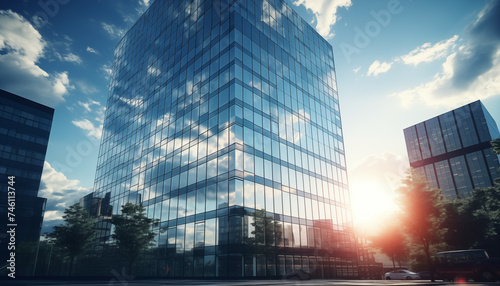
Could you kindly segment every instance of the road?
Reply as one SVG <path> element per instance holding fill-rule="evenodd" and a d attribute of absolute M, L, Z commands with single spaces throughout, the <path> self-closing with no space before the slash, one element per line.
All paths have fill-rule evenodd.
<path fill-rule="evenodd" d="M 419 286 L 430 285 L 456 285 L 452 282 L 433 282 L 419 280 L 415 281 L 396 281 L 374 280 L 318 280 L 300 281 L 278 280 L 201 280 L 171 279 L 132 279 L 132 277 L 116 277 L 106 280 L 87 280 L 83 281 L 73 280 L 28 280 L 12 279 L 8 280 L 4 279 L 0 280 L 0 285 L 13 285 L 17 286 L 26 285 L 47 286 L 52 285 L 57 286 L 61 285 L 85 286 L 89 285 L 102 286 L 116 285 L 117 286 L 170 285 L 180 285 L 229 286 L 242 286 L 265 285 L 271 286 L 278 285 L 336 285 L 357 286 L 380 285 L 387 285 L 400 286 L 415 285 Z M 500 283 L 480 283 L 470 282 L 462 284 L 471 285 L 500 285 Z"/>

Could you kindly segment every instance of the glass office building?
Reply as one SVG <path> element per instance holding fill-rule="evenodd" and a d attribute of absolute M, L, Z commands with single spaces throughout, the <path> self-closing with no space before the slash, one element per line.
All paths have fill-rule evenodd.
<path fill-rule="evenodd" d="M 0 89 L 0 176 L 2 180 L 0 186 L 0 215 L 1 219 L 0 234 L 6 234 L 10 223 L 8 216 L 8 187 L 13 187 L 15 191 L 15 207 L 14 211 L 16 228 L 16 256 L 18 260 L 23 262 L 17 265 L 17 275 L 32 275 L 46 204 L 46 199 L 38 197 L 39 187 L 50 133 L 54 110 L 48 107 Z M 5 264 L 10 255 L 6 241 L 10 238 L 0 236 L 1 245 L 0 256 L 0 270 Z M 13 186 L 9 185 L 9 176 L 15 176 Z"/>
<path fill-rule="evenodd" d="M 493 152 L 490 141 L 500 137 L 498 126 L 482 103 L 479 100 L 425 121 L 405 129 L 404 132 L 410 165 L 414 169 L 422 176 L 428 180 L 432 187 L 441 189 L 444 197 L 450 199 L 470 196 L 473 189 L 478 188 L 492 186 L 495 179 L 500 176 L 499 169 L 499 156 Z"/>
<path fill-rule="evenodd" d="M 352 231 L 352 221 L 340 114 L 332 47 L 282 0 L 201 1 L 167 1 L 155 1 L 117 45 L 95 183 L 96 197 L 108 197 L 113 216 L 120 214 L 120 207 L 127 202 L 140 203 L 146 207 L 148 216 L 159 220 L 155 244 L 148 256 L 137 263 L 137 274 L 183 277 L 275 277 L 301 269 L 311 272 L 314 277 L 345 278 L 357 276 L 356 244 Z M 103 227 L 98 234 L 101 249 L 113 244 L 109 237 L 112 229 Z"/>

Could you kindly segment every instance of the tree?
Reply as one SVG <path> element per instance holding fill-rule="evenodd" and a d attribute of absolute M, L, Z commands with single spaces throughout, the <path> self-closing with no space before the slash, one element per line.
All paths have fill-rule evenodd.
<path fill-rule="evenodd" d="M 500 185 L 497 181 L 494 186 L 480 189 L 476 189 L 472 192 L 472 196 L 456 203 L 455 208 L 447 213 L 444 227 L 448 228 L 445 240 L 452 248 L 459 249 L 477 248 L 486 249 L 491 256 L 500 256 L 500 247 L 498 243 L 500 240 Z"/>
<path fill-rule="evenodd" d="M 479 248 L 486 249 L 491 256 L 500 256 L 500 247 L 498 243 L 500 240 L 500 178 L 497 178 L 493 186 L 479 189 L 475 189 L 469 197 L 446 203 L 445 206 L 446 214 L 443 226 L 446 230 L 444 238 L 450 249 L 460 249 Z M 494 152 L 500 155 L 500 138 L 490 141 Z"/>
<path fill-rule="evenodd" d="M 384 228 L 383 232 L 376 236 L 371 238 L 371 242 L 370 246 L 378 249 L 392 260 L 394 269 L 396 266 L 396 262 L 398 262 L 400 268 L 401 266 L 401 262 L 407 259 L 409 252 L 406 242 L 405 236 L 401 229 L 401 226 L 397 224 L 390 224 L 388 227 Z"/>
<path fill-rule="evenodd" d="M 139 204 L 126 203 L 126 204 L 122 206 L 122 214 L 118 216 L 113 216 L 112 221 L 115 227 L 114 233 L 112 237 L 116 242 L 117 246 L 120 251 L 127 259 L 129 263 L 129 271 L 131 274 L 133 264 L 136 260 L 148 247 L 153 245 L 155 234 L 152 230 L 152 226 L 158 223 L 158 221 L 147 217 L 145 213 L 145 208 Z"/>
<path fill-rule="evenodd" d="M 265 209 L 256 210 L 253 216 L 253 221 L 251 224 L 254 229 L 251 233 L 254 237 L 245 238 L 245 242 L 248 246 L 248 253 L 254 254 L 256 253 L 260 254 L 264 254 L 268 259 L 274 258 L 275 252 L 276 235 L 280 236 L 282 235 L 280 230 L 282 226 L 279 222 L 275 221 L 272 216 L 267 216 Z"/>
<path fill-rule="evenodd" d="M 398 202 L 401 212 L 401 220 L 403 228 L 413 244 L 420 246 L 424 253 L 427 264 L 432 274 L 433 266 L 430 252 L 430 248 L 433 243 L 439 242 L 442 235 L 440 227 L 443 215 L 441 191 L 435 189 L 431 189 L 425 180 L 410 172 L 398 191 L 399 195 Z"/>
<path fill-rule="evenodd" d="M 91 241 L 95 235 L 94 223 L 93 220 L 85 209 L 77 203 L 71 206 L 64 211 L 63 219 L 65 223 L 59 226 L 55 226 L 53 232 L 47 235 L 49 239 L 53 241 L 55 245 L 61 249 L 69 255 L 70 261 L 69 275 L 72 275 L 73 264 L 76 257 L 84 252 L 86 247 Z"/>
<path fill-rule="evenodd" d="M 487 236 L 490 223 L 489 217 L 485 216 L 484 212 L 479 212 L 478 213 L 472 198 L 466 198 L 453 201 L 447 201 L 444 205 L 445 215 L 442 224 L 442 228 L 445 229 L 444 238 L 444 242 L 448 245 L 449 249 L 459 249 L 480 248 L 481 243 Z"/>
<path fill-rule="evenodd" d="M 494 152 L 498 155 L 500 155 L 500 138 L 496 138 L 498 139 L 495 139 L 490 142 L 493 148 L 493 152 Z"/>

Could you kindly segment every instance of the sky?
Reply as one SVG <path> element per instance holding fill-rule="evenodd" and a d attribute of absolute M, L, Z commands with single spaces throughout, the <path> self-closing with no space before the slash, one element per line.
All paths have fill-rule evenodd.
<path fill-rule="evenodd" d="M 430 0 L 285 0 L 332 45 L 334 52 L 350 188 L 355 221 L 358 226 L 374 230 L 374 222 L 392 214 L 394 193 L 409 166 L 402 129 L 479 99 L 483 102 L 496 121 L 500 122 L 500 20 L 500 1 Z M 0 2 L 0 88 L 55 108 L 55 112 L 39 194 L 48 199 L 42 232 L 50 231 L 51 227 L 60 223 L 64 209 L 92 191 L 115 45 L 153 0 L 129 0 L 113 1 L 91 0 L 9 0 Z"/>

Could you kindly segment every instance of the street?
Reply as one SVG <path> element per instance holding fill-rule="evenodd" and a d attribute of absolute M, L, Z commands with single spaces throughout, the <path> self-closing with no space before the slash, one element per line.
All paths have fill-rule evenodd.
<path fill-rule="evenodd" d="M 111 285 L 124 286 L 128 285 L 132 286 L 147 285 L 215 285 L 240 286 L 263 285 L 350 285 L 354 286 L 377 285 L 392 285 L 396 286 L 413 285 L 453 285 L 457 284 L 476 285 L 500 285 L 500 283 L 477 283 L 473 282 L 463 283 L 444 282 L 440 281 L 436 282 L 432 282 L 420 280 L 414 281 L 401 281 L 369 280 L 317 280 L 301 281 L 279 280 L 199 280 L 177 279 L 140 279 L 134 280 L 128 277 L 118 277 L 107 280 L 88 280 L 84 281 L 68 280 L 22 280 L 18 279 L 14 280 L 4 280 L 0 282 L 3 285 L 38 285 L 42 286 L 51 285 L 72 285 L 76 286 L 81 285 L 93 285 L 100 286 Z"/>

